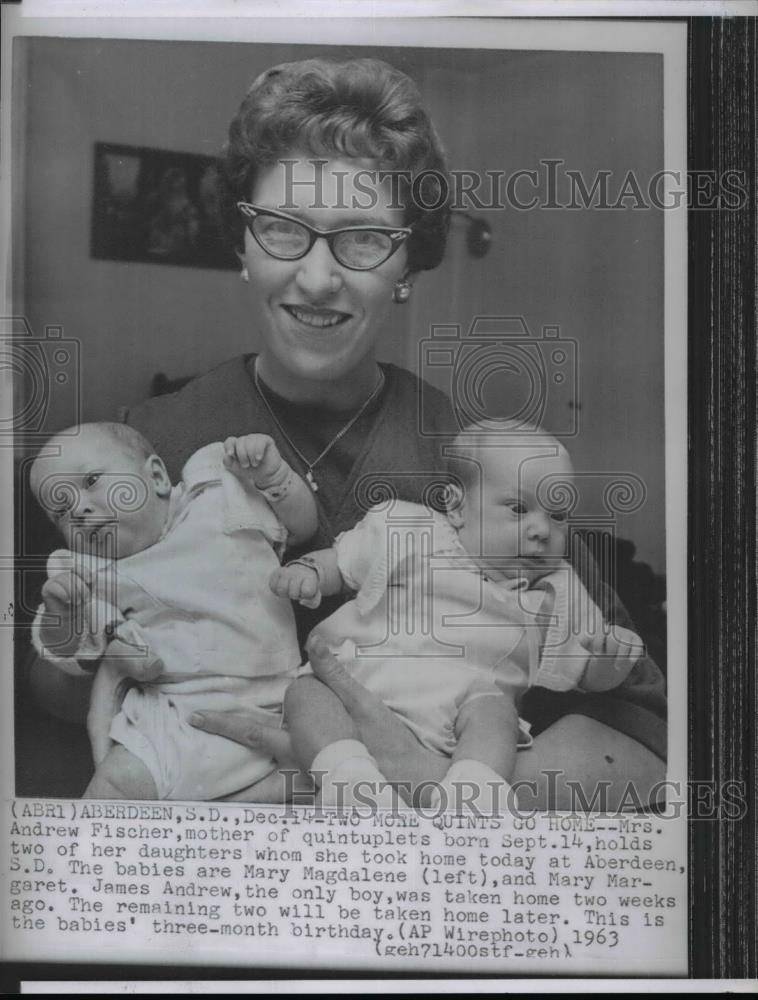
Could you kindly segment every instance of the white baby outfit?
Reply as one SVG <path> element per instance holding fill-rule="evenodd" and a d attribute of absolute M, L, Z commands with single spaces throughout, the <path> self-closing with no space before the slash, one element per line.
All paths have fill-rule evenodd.
<path fill-rule="evenodd" d="M 559 691 L 582 690 L 583 675 L 590 656 L 582 641 L 602 633 L 603 617 L 567 562 L 530 587 L 525 580 L 490 581 L 463 548 L 447 517 L 421 505 L 396 500 L 389 509 L 375 508 L 335 542 L 340 573 L 357 595 L 319 625 L 318 631 L 358 680 L 401 716 L 423 745 L 449 757 L 455 748 L 455 721 L 464 703 L 486 695 L 509 695 L 516 703 L 528 686 L 537 685 Z M 634 662 L 631 658 L 615 682 L 620 683 Z M 637 636 L 625 629 L 625 635 L 639 644 Z"/>
<path fill-rule="evenodd" d="M 38 613 L 34 631 L 38 651 L 71 673 L 83 673 L 76 660 L 100 658 L 113 634 L 136 647 L 143 647 L 147 661 L 157 656 L 165 667 L 156 680 L 129 690 L 109 734 L 144 763 L 153 776 L 161 799 L 207 800 L 230 794 L 259 780 L 275 767 L 270 757 L 190 726 L 187 719 L 194 710 L 269 709 L 280 721 L 283 694 L 298 669 L 300 658 L 291 603 L 272 594 L 268 582 L 288 534 L 261 493 L 251 484 L 249 488 L 223 467 L 223 445 L 213 444 L 200 449 L 185 464 L 181 483 L 172 490 L 168 520 L 161 539 L 148 549 L 117 561 L 91 560 L 89 626 L 74 658 L 56 658 L 40 646 Z M 59 572 L 76 557 L 60 551 L 51 556 L 47 572 Z"/>

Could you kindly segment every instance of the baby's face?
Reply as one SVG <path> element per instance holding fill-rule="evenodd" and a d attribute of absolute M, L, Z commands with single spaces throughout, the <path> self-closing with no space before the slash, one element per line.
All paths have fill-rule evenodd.
<path fill-rule="evenodd" d="M 74 438 L 57 437 L 52 443 L 60 449 L 60 455 L 36 459 L 29 479 L 35 497 L 62 534 L 69 549 L 117 559 L 142 551 L 155 543 L 161 537 L 167 514 L 166 499 L 170 490 L 169 478 L 155 475 L 155 459 L 142 460 L 115 441 L 95 431 L 82 431 Z"/>
<path fill-rule="evenodd" d="M 551 447 L 540 438 L 538 448 L 522 443 L 484 450 L 480 480 L 468 489 L 460 509 L 461 523 L 458 536 L 468 553 L 486 558 L 487 574 L 493 579 L 521 577 L 533 582 L 555 570 L 566 553 L 567 517 L 565 510 L 547 506 L 545 496 L 549 483 L 564 482 L 572 481 L 573 470 L 567 454 L 561 448 L 557 454 L 549 454 Z"/>

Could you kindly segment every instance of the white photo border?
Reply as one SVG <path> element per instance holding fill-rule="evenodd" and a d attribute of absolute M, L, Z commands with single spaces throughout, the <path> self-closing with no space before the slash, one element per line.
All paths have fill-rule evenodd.
<path fill-rule="evenodd" d="M 618 23 L 587 20 L 538 21 L 470 18 L 400 19 L 293 19 L 149 18 L 36 18 L 6 7 L 3 11 L 3 96 L 11 93 L 12 41 L 14 36 L 110 37 L 243 42 L 272 42 L 411 46 L 487 48 L 627 51 L 660 53 L 664 59 L 664 169 L 687 173 L 686 27 L 685 23 L 625 21 L 622 29 Z M 665 268 L 666 446 L 666 557 L 668 596 L 668 638 L 670 687 L 668 780 L 687 784 L 687 720 L 686 653 L 687 631 L 687 525 L 682 513 L 687 506 L 687 215 L 685 207 L 664 213 Z M 6 798 L 13 788 L 13 699 L 3 698 L 3 779 Z M 9 228 L 2 233 L 3 316 L 15 314 L 9 277 L 14 272 Z M 2 148 L 7 151 L 13 138 L 9 101 L 2 102 Z M 7 504 L 0 524 L 6 552 L 12 551 L 13 528 Z M 2 195 L 3 217 L 9 219 L 11 202 L 8 171 L 4 170 Z M 4 485 L 12 481 L 11 450 L 0 449 Z M 3 664 L 12 661 L 9 632 L 3 629 Z M 682 830 L 682 856 L 686 854 L 685 834 Z M 10 402 L 10 392 L 3 393 L 4 405 Z M 1 594 L 0 607 L 8 603 Z"/>

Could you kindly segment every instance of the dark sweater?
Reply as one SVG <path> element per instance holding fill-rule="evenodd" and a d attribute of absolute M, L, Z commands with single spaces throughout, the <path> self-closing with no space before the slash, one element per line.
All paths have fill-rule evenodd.
<path fill-rule="evenodd" d="M 404 370 L 386 363 L 384 390 L 349 431 L 313 469 L 319 488 L 316 497 L 319 514 L 319 531 L 306 547 L 308 551 L 330 546 L 337 534 L 354 526 L 370 506 L 390 496 L 418 503 L 434 503 L 435 485 L 446 481 L 447 473 L 440 446 L 458 429 L 448 397 Z M 125 420 L 144 434 L 164 460 L 174 483 L 179 479 L 183 465 L 194 451 L 208 443 L 253 432 L 269 433 L 292 468 L 304 475 L 304 464 L 281 433 L 255 387 L 252 376 L 253 355 L 236 358 L 195 379 L 175 394 L 150 399 L 127 412 Z M 648 657 L 637 664 L 625 683 L 608 694 L 557 693 L 535 688 L 526 693 L 519 710 L 532 724 L 535 735 L 569 712 L 590 716 L 632 737 L 665 759 L 666 749 L 666 707 L 664 681 L 656 665 Z M 333 413 L 324 408 L 301 406 L 280 399 L 268 390 L 267 396 L 298 448 L 311 463 L 351 415 Z M 613 591 L 597 582 L 588 557 L 575 560 L 575 568 L 606 617 L 620 624 L 632 624 Z M 310 630 L 336 608 L 340 598 L 326 599 L 316 613 L 297 609 L 301 642 Z"/>

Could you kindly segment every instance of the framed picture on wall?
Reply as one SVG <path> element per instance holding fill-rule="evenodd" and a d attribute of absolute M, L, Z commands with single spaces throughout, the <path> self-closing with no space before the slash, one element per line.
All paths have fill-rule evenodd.
<path fill-rule="evenodd" d="M 94 187 L 92 221 L 91 252 L 92 258 L 223 269 L 233 269 L 238 266 L 234 253 L 224 237 L 219 223 L 216 184 L 218 166 L 215 158 L 203 155 L 97 142 L 94 148 Z"/>

